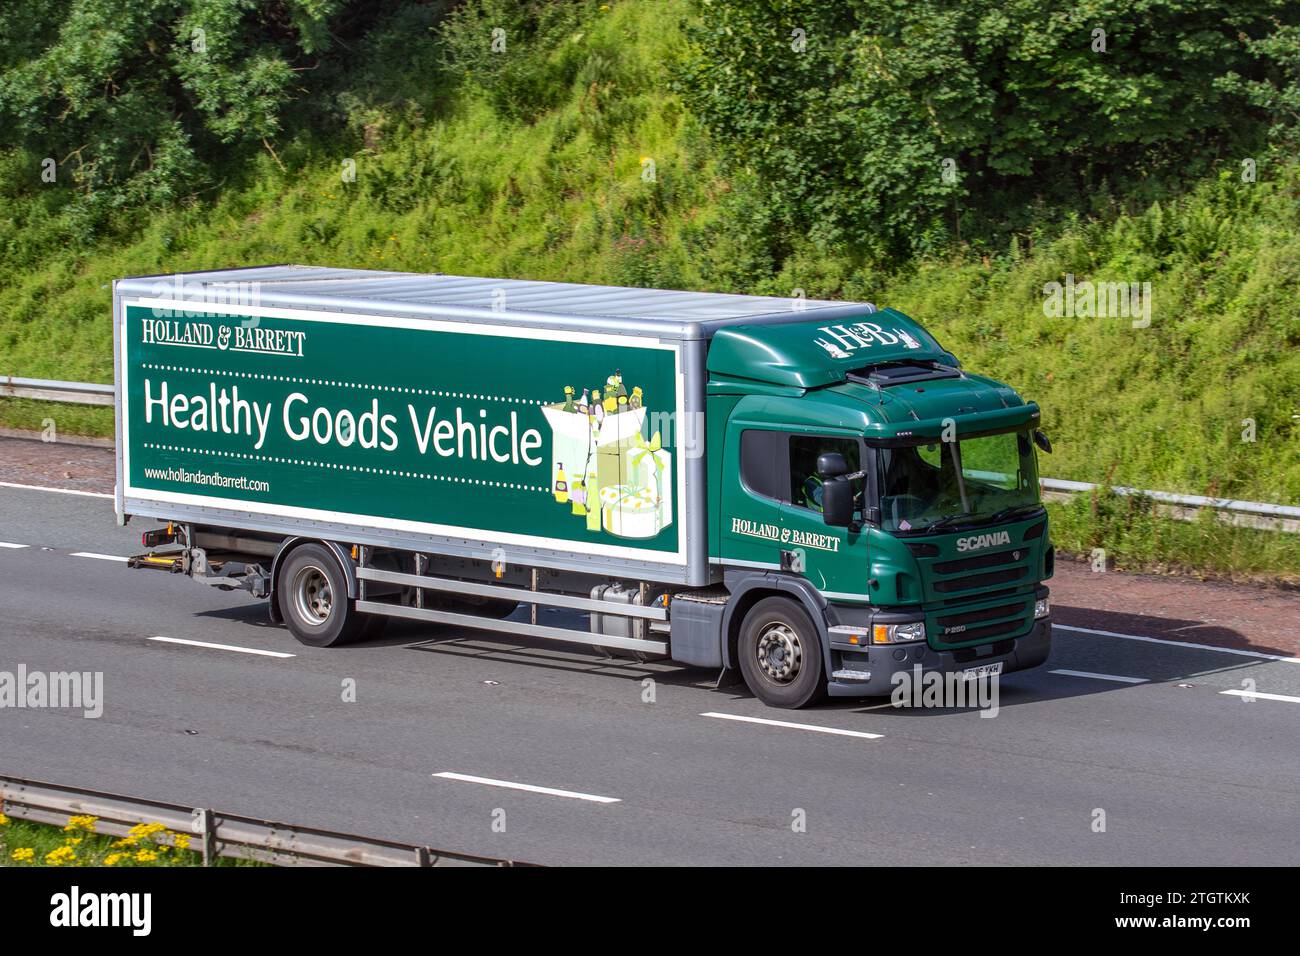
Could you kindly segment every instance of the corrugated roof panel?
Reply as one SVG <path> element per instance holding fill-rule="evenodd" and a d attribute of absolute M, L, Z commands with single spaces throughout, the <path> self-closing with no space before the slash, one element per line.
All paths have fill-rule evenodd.
<path fill-rule="evenodd" d="M 710 329 L 763 316 L 765 322 L 815 318 L 818 311 L 832 308 L 838 314 L 874 312 L 871 304 L 744 295 L 446 275 L 435 275 L 305 266 L 270 266 L 142 278 L 131 283 L 133 293 L 141 283 L 180 282 L 188 286 L 256 282 L 261 303 L 347 309 L 362 306 L 384 312 L 438 316 L 440 308 L 449 310 L 449 317 L 465 320 L 475 312 L 491 312 L 508 320 L 549 324 L 552 318 L 590 327 L 592 320 L 613 320 L 611 331 L 655 330 L 663 334 L 683 335 L 699 324 Z"/>

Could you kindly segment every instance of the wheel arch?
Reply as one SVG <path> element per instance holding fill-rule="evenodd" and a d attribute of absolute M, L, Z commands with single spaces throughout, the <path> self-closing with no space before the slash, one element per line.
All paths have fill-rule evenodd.
<path fill-rule="evenodd" d="M 293 536 L 282 541 L 272 562 L 268 595 L 271 618 L 277 623 L 282 623 L 277 596 L 280 574 L 286 559 L 294 550 L 306 544 L 316 544 L 324 547 L 334 555 L 347 581 L 347 598 L 352 599 L 357 598 L 358 588 L 356 570 L 349 551 L 345 546 L 333 541 L 305 536 Z"/>
<path fill-rule="evenodd" d="M 722 623 L 723 647 L 723 665 L 728 669 L 738 667 L 737 647 L 744 618 L 755 604 L 768 597 L 782 597 L 795 601 L 808 615 L 817 631 L 826 673 L 831 669 L 829 637 L 825 615 L 826 601 L 819 591 L 805 579 L 780 574 L 745 572 L 733 577 L 728 573 L 727 586 L 731 593 Z"/>

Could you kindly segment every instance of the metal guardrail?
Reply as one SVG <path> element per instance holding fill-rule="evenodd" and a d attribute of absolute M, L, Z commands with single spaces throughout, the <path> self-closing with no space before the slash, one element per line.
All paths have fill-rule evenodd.
<path fill-rule="evenodd" d="M 0 397 L 11 397 L 91 405 L 112 405 L 114 401 L 114 385 L 22 378 L 9 376 L 0 378 Z"/>
<path fill-rule="evenodd" d="M 256 860 L 277 865 L 426 867 L 431 866 L 531 866 L 535 864 L 465 854 L 235 815 L 216 811 L 0 775 L 0 809 L 11 817 L 63 827 L 74 814 L 95 816 L 94 833 L 125 837 L 133 826 L 157 822 L 174 832 L 192 835 L 195 849 L 202 852 L 205 866 L 221 856 Z"/>
<path fill-rule="evenodd" d="M 1208 508 L 1234 515 L 1234 523 L 1282 531 L 1300 532 L 1300 507 L 1139 489 L 1119 486 L 1111 489 L 1116 494 L 1130 496 L 1145 496 L 1167 507 L 1174 517 L 1186 518 L 1196 510 Z M 82 404 L 111 405 L 114 400 L 114 387 L 110 385 L 8 377 L 0 378 L 0 397 L 15 397 Z M 1048 478 L 1041 478 L 1040 482 L 1043 489 L 1060 497 L 1076 493 L 1093 491 L 1102 486 L 1091 483 Z"/>
<path fill-rule="evenodd" d="M 1137 489 L 1123 486 L 1112 486 L 1109 491 L 1122 496 L 1140 496 L 1152 499 L 1165 514 L 1184 520 L 1194 520 L 1197 511 L 1208 508 L 1221 513 L 1234 525 L 1294 533 L 1300 533 L 1300 507 L 1258 502 Z M 1094 491 L 1105 486 L 1092 483 L 1046 478 L 1040 478 L 1045 497 L 1067 498 L 1075 494 Z"/>

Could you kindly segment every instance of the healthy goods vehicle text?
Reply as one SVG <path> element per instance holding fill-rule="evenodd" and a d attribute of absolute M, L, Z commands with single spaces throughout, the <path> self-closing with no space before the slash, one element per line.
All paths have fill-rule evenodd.
<path fill-rule="evenodd" d="M 119 520 L 158 519 L 132 566 L 168 570 L 269 600 L 271 614 L 305 644 L 329 647 L 373 633 L 396 616 L 733 670 L 769 706 L 799 707 L 823 697 L 888 695 L 896 674 L 917 669 L 981 677 L 1042 664 L 1051 644 L 1047 592 L 1054 556 L 1038 486 L 1039 409 L 1003 384 L 967 372 L 920 324 L 900 312 L 864 304 L 289 266 L 118 280 L 114 289 Z"/>

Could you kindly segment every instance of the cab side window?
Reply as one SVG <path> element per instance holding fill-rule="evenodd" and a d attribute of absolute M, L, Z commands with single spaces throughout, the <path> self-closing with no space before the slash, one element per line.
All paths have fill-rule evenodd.
<path fill-rule="evenodd" d="M 788 433 L 747 428 L 741 435 L 741 475 L 744 486 L 754 494 L 782 501 L 788 500 L 788 472 L 786 466 L 788 460 L 787 443 L 789 439 Z"/>
<path fill-rule="evenodd" d="M 850 472 L 861 471 L 860 443 L 857 439 L 840 437 L 793 435 L 790 439 L 788 460 L 789 468 L 790 496 L 787 500 L 798 506 L 821 512 L 821 492 L 822 480 L 817 472 L 817 458 L 825 452 L 837 452 L 842 454 Z M 864 482 L 859 478 L 854 481 L 855 494 L 860 493 Z"/>

